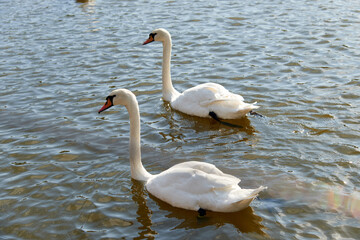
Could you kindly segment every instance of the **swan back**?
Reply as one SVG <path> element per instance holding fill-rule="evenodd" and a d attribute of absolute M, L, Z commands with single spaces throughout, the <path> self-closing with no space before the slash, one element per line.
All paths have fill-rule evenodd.
<path fill-rule="evenodd" d="M 215 112 L 218 117 L 224 119 L 235 119 L 243 117 L 247 113 L 252 110 L 259 107 L 253 104 L 245 103 L 242 96 L 237 94 L 232 93 L 226 89 L 221 85 L 214 83 L 206 83 L 191 88 L 186 90 L 181 94 L 173 101 L 171 103 L 172 107 L 177 110 L 191 115 L 203 117 L 209 117 L 209 112 Z"/>
<path fill-rule="evenodd" d="M 221 212 L 229 212 L 238 211 L 246 208 L 264 187 L 260 187 L 256 189 L 241 189 L 239 186 L 240 179 L 231 175 L 224 173 L 212 164 L 202 162 L 190 161 L 188 162 L 180 163 L 157 175 L 152 178 L 146 183 L 146 187 L 149 192 L 160 199 L 176 207 L 197 211 L 199 208 Z"/>

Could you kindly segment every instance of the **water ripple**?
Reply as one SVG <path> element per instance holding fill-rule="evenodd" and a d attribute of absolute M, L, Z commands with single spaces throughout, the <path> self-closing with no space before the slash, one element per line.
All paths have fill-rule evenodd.
<path fill-rule="evenodd" d="M 360 88 L 358 67 L 360 63 L 358 9 L 355 1 L 278 1 L 163 1 L 111 1 L 81 0 L 61 2 L 45 1 L 5 1 L 1 4 L 7 14 L 0 14 L 0 56 L 0 127 L 2 135 L 0 142 L 0 175 L 2 190 L 0 194 L 0 233 L 4 238 L 41 239 L 45 236 L 56 239 L 143 238 L 186 238 L 272 239 L 357 238 L 359 234 L 360 203 L 359 186 Z M 239 213 L 227 214 L 210 213 L 206 219 L 196 219 L 196 213 L 171 207 L 148 194 L 142 183 L 131 180 L 128 156 L 128 116 L 124 107 L 114 108 L 101 115 L 96 114 L 108 93 L 115 88 L 128 88 L 136 94 L 140 105 L 142 136 L 142 156 L 145 167 L 152 173 L 160 172 L 177 163 L 194 160 L 216 164 L 221 169 L 242 179 L 241 186 L 247 188 L 263 185 L 269 186 L 250 207 Z M 173 35 L 172 74 L 174 87 L 180 91 L 204 82 L 212 81 L 223 85 L 233 92 L 242 94 L 248 102 L 258 102 L 263 118 L 251 116 L 232 122 L 244 128 L 236 129 L 222 125 L 213 120 L 187 116 L 174 110 L 161 100 L 161 44 L 141 45 L 152 29 L 166 27 Z"/>

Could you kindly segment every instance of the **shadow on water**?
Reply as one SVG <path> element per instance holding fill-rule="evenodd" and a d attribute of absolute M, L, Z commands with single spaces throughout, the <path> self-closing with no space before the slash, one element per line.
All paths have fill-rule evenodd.
<path fill-rule="evenodd" d="M 226 224 L 232 224 L 239 232 L 246 233 L 256 233 L 263 236 L 267 235 L 263 230 L 265 227 L 261 224 L 262 218 L 256 215 L 251 207 L 249 207 L 239 212 L 229 213 L 220 213 L 208 211 L 206 216 L 202 218 L 198 218 L 198 214 L 197 212 L 174 207 L 164 202 L 149 194 L 149 197 L 159 206 L 160 210 L 168 212 L 168 214 L 164 217 L 171 219 L 177 219 L 182 222 L 172 229 L 196 229 L 203 228 L 207 226 L 215 226 L 218 228 Z M 155 235 L 158 233 L 151 228 L 153 224 L 151 220 L 152 211 L 147 207 L 145 196 L 146 192 L 144 186 L 141 182 L 132 179 L 132 183 L 131 192 L 133 201 L 137 203 L 138 206 L 137 217 L 138 222 L 142 225 L 139 229 L 139 240 L 147 236 Z"/>

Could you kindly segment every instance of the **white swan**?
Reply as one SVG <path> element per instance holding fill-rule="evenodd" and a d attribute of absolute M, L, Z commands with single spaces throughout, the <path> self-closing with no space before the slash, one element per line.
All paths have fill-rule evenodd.
<path fill-rule="evenodd" d="M 144 45 L 154 41 L 159 41 L 163 43 L 162 81 L 163 85 L 162 92 L 164 100 L 169 102 L 173 108 L 187 114 L 202 117 L 208 117 L 211 112 L 215 114 L 218 118 L 227 119 L 237 119 L 242 117 L 253 110 L 259 108 L 253 104 L 245 103 L 243 97 L 240 95 L 231 93 L 221 85 L 214 83 L 207 83 L 196 86 L 186 90 L 182 93 L 180 93 L 173 88 L 170 69 L 171 55 L 172 42 L 170 33 L 166 30 L 161 28 L 155 30 L 149 34 L 149 38 L 142 44 Z"/>
<path fill-rule="evenodd" d="M 143 166 L 141 161 L 140 140 L 140 117 L 138 105 L 135 95 L 131 91 L 124 89 L 113 90 L 106 99 L 106 103 L 99 111 L 99 113 L 109 108 L 114 105 L 124 105 L 127 109 L 129 113 L 130 125 L 130 155 L 131 175 L 134 179 L 146 182 L 145 187 L 151 194 L 175 207 L 191 210 L 199 211 L 208 210 L 219 212 L 232 212 L 241 210 L 247 207 L 260 191 L 267 188 L 262 186 L 256 189 L 241 189 L 238 184 L 240 179 L 231 175 L 225 174 L 213 165 L 208 163 L 193 161 L 186 162 L 175 165 L 167 170 L 155 175 L 149 174 Z"/>

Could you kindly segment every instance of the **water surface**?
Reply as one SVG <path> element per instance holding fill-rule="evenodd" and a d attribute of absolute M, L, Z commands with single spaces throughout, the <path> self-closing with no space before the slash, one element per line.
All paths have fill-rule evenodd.
<path fill-rule="evenodd" d="M 360 39 L 360 9 L 357 1 L 231 1 L 72 1 L 13 1 L 3 0 L 0 4 L 0 134 L 0 235 L 6 239 L 98 239 L 103 238 L 126 239 L 329 239 L 359 238 L 360 234 L 360 175 L 360 113 Z M 131 179 L 128 155 L 129 124 L 125 107 L 116 107 L 100 115 L 96 114 L 108 93 L 115 88 L 128 88 L 136 94 L 140 107 L 143 163 L 150 173 L 157 173 L 183 161 L 194 160 L 213 163 L 226 172 L 241 178 L 241 188 L 254 188 L 264 184 L 269 187 L 244 211 L 229 214 L 211 213 L 204 219 L 198 219 L 195 212 L 174 208 L 148 194 L 141 183 Z M 174 87 L 180 91 L 210 81 L 221 84 L 233 92 L 241 94 L 249 102 L 257 101 L 264 118 L 251 116 L 232 122 L 241 125 L 241 129 L 224 126 L 211 119 L 196 118 L 174 111 L 161 98 L 161 43 L 141 45 L 151 31 L 159 26 L 168 29 L 173 36 L 172 73 Z"/>

